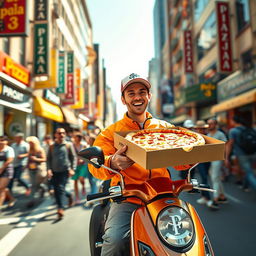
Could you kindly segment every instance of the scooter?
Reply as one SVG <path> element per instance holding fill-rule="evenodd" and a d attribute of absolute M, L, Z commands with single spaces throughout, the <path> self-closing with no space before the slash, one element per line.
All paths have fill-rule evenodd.
<path fill-rule="evenodd" d="M 109 199 L 119 202 L 130 197 L 135 197 L 141 199 L 143 205 L 132 213 L 131 222 L 130 255 L 137 256 L 141 256 L 145 255 L 150 256 L 181 255 L 192 256 L 214 256 L 213 250 L 205 230 L 196 211 L 191 204 L 190 204 L 178 198 L 182 191 L 195 192 L 202 190 L 213 192 L 214 190 L 203 184 L 199 184 L 196 179 L 191 179 L 190 172 L 197 164 L 190 168 L 186 179 L 173 181 L 168 178 L 159 177 L 148 180 L 142 184 L 136 185 L 125 185 L 123 177 L 121 173 L 104 165 L 104 154 L 100 147 L 91 147 L 78 152 L 80 157 L 97 168 L 103 167 L 108 170 L 120 176 L 120 185 L 111 187 L 103 186 L 103 191 L 99 193 L 87 196 L 87 201 L 90 202 L 102 201 L 93 210 L 90 222 L 90 246 L 92 256 L 100 255 L 102 244 L 102 237 L 104 229 L 104 224 L 108 215 L 109 203 Z"/>

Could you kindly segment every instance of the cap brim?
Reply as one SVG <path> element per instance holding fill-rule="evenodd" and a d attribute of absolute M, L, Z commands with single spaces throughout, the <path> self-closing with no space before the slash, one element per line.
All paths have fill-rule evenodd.
<path fill-rule="evenodd" d="M 122 92 L 130 85 L 134 83 L 140 83 L 144 85 L 149 89 L 151 88 L 151 84 L 146 80 L 142 78 L 136 78 L 134 79 L 133 79 L 127 83 L 123 87 L 121 92 Z"/>

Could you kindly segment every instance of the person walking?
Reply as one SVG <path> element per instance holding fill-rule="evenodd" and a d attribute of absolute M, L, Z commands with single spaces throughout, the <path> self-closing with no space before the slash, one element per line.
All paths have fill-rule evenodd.
<path fill-rule="evenodd" d="M 246 152 L 250 146 L 249 144 L 255 142 L 256 138 L 256 131 L 251 127 L 249 123 L 244 120 L 243 117 L 235 115 L 232 120 L 234 126 L 229 132 L 229 139 L 227 143 L 227 149 L 225 163 L 227 167 L 230 167 L 230 159 L 231 151 L 237 157 L 238 163 L 240 167 L 245 173 L 245 177 L 242 183 L 244 190 L 247 191 L 249 185 L 256 191 L 256 177 L 253 170 L 253 165 L 256 161 L 256 151 L 255 149 L 250 152 Z M 248 141 L 244 138 L 242 138 L 242 132 L 245 136 L 251 134 Z M 242 142 L 245 142 L 244 149 Z"/>
<path fill-rule="evenodd" d="M 14 175 L 12 179 L 10 181 L 8 187 L 10 191 L 12 191 L 13 185 L 15 180 L 19 180 L 18 181 L 21 185 L 25 187 L 26 191 L 25 193 L 28 197 L 29 196 L 31 192 L 30 186 L 26 180 L 22 178 L 23 173 L 27 165 L 28 156 L 29 146 L 24 140 L 24 134 L 22 133 L 17 133 L 14 137 L 15 142 L 10 146 L 14 149 L 15 155 L 15 157 L 13 162 L 14 170 Z"/>
<path fill-rule="evenodd" d="M 159 168 L 148 170 L 143 168 L 126 156 L 127 145 L 122 147 L 117 151 L 114 146 L 114 132 L 153 128 L 166 128 L 174 126 L 163 120 L 156 119 L 146 110 L 151 98 L 151 93 L 150 91 L 151 85 L 147 79 L 143 78 L 136 74 L 132 73 L 121 81 L 121 97 L 122 103 L 126 106 L 127 110 L 123 118 L 105 129 L 98 135 L 93 146 L 98 146 L 103 150 L 105 158 L 105 165 L 123 173 L 125 184 L 140 184 L 154 177 L 166 177 L 171 178 L 167 168 Z M 141 201 L 138 199 L 130 198 L 120 203 L 111 202 L 109 214 L 106 221 L 105 228 L 105 232 L 103 236 L 103 243 L 101 255 L 129 255 L 130 227 L 131 216 L 134 210 L 140 207 Z M 98 169 L 89 164 L 89 170 L 94 177 L 103 180 L 111 179 L 111 186 L 119 185 L 120 179 L 119 175 L 114 174 L 103 168 Z M 176 170 L 190 169 L 191 165 L 175 166 Z"/>
<path fill-rule="evenodd" d="M 217 208 L 220 203 L 227 203 L 228 201 L 224 193 L 224 188 L 222 182 L 222 166 L 224 161 L 212 161 L 210 167 L 210 174 L 212 185 L 214 190 L 216 190 L 213 195 L 213 200 L 209 201 L 208 201 L 207 205 L 210 207 L 215 207 Z M 208 132 L 207 136 L 223 141 L 227 142 L 227 139 L 224 133 L 219 130 L 218 129 L 217 125 L 218 125 L 217 121 L 215 118 L 212 118 L 208 119 L 207 124 L 209 125 Z"/>
<path fill-rule="evenodd" d="M 210 166 L 210 162 L 202 162 L 204 163 L 199 163 L 196 167 L 196 168 L 199 172 L 201 179 L 201 183 L 207 185 L 209 185 L 208 178 L 209 170 Z M 212 204 L 214 203 L 209 201 L 211 201 L 211 197 L 209 191 L 201 191 L 201 199 L 200 197 L 197 201 L 198 204 L 205 204 L 212 209 L 219 209 L 218 205 L 216 204 Z M 195 123 L 194 130 L 197 132 L 204 135 L 207 135 L 207 130 L 209 127 L 209 125 L 203 120 L 199 120 Z"/>
<path fill-rule="evenodd" d="M 80 183 L 82 187 L 81 193 L 84 197 L 86 195 L 85 182 L 85 178 L 89 177 L 88 176 L 88 168 L 87 164 L 82 160 L 83 159 L 77 158 L 77 165 L 75 170 L 75 174 L 73 175 L 71 179 L 74 180 L 75 204 L 80 204 L 80 200 L 78 184 L 80 181 Z M 80 133 L 75 133 L 73 136 L 73 144 L 76 154 L 77 155 L 79 151 L 83 149 L 88 147 L 88 144 L 81 139 L 83 139 L 83 135 Z"/>
<path fill-rule="evenodd" d="M 8 206 L 13 206 L 15 202 L 15 199 L 7 187 L 10 180 L 13 176 L 14 172 L 12 163 L 14 159 L 15 154 L 14 153 L 14 149 L 7 145 L 8 143 L 8 138 L 5 136 L 0 136 L 0 208 L 1 208 L 6 198 L 8 198 L 9 201 Z"/>
<path fill-rule="evenodd" d="M 50 134 L 46 134 L 43 139 L 42 147 L 44 150 L 47 157 L 50 146 L 51 145 L 53 144 L 53 140 L 51 135 Z M 53 186 L 51 180 L 52 179 L 47 178 L 47 180 L 45 182 L 47 186 L 48 190 L 48 192 L 52 197 L 54 193 Z"/>
<path fill-rule="evenodd" d="M 46 189 L 44 185 L 44 180 L 46 176 L 47 172 L 45 175 L 46 169 L 46 157 L 44 149 L 41 147 L 40 142 L 38 138 L 34 136 L 30 136 L 26 138 L 26 140 L 30 145 L 28 156 L 28 167 L 31 186 L 31 192 L 30 196 L 31 200 L 28 202 L 27 206 L 32 208 L 35 204 L 35 196 L 37 191 L 41 190 L 41 196 L 42 198 Z"/>
<path fill-rule="evenodd" d="M 68 199 L 68 206 L 71 207 L 73 202 L 72 194 L 66 191 L 65 188 L 69 177 L 74 175 L 74 171 L 76 168 L 77 158 L 73 147 L 71 143 L 65 140 L 66 132 L 64 128 L 57 128 L 55 132 L 55 142 L 50 146 L 47 157 L 47 170 L 48 178 L 52 179 L 52 183 L 54 188 L 54 193 L 58 209 L 57 210 L 57 215 L 60 220 L 64 215 L 64 194 Z"/>

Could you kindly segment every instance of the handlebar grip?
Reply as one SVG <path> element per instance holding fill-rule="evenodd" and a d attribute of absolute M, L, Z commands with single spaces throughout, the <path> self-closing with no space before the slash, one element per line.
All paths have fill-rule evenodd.
<path fill-rule="evenodd" d="M 111 195 L 110 194 L 108 190 L 107 192 L 99 193 L 94 194 L 90 195 L 87 196 L 87 201 L 93 200 L 96 199 L 107 196 Z"/>

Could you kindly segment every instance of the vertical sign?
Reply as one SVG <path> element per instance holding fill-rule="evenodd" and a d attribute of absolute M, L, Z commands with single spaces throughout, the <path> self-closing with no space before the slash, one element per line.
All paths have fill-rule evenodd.
<path fill-rule="evenodd" d="M 185 65 L 185 72 L 188 73 L 193 73 L 193 52 L 192 35 L 192 31 L 190 30 L 185 30 L 184 33 L 184 47 Z"/>
<path fill-rule="evenodd" d="M 58 64 L 59 62 L 58 69 L 58 87 L 56 88 L 56 92 L 62 94 L 66 93 L 65 92 L 65 52 L 63 51 L 59 51 L 58 58 Z"/>
<path fill-rule="evenodd" d="M 68 51 L 67 54 L 67 65 L 66 82 L 66 91 L 65 98 L 63 101 L 63 105 L 72 105 L 75 103 L 74 86 L 74 55 L 73 51 Z"/>
<path fill-rule="evenodd" d="M 13 36 L 27 36 L 27 31 L 28 23 L 26 7 L 27 7 L 27 1 L 25 0 L 1 0 L 0 3 L 0 36 L 6 37 Z"/>
<path fill-rule="evenodd" d="M 37 76 L 42 76 L 49 75 L 49 50 L 48 26 L 48 0 L 38 0 L 33 4 L 35 4 L 34 17 L 35 22 L 34 29 L 34 75 Z"/>
<path fill-rule="evenodd" d="M 219 57 L 218 64 L 219 72 L 232 72 L 233 69 L 232 64 L 232 52 L 231 39 L 231 35 L 229 15 L 229 3 L 227 2 L 216 2 L 217 23 L 218 33 L 218 45 Z"/>
<path fill-rule="evenodd" d="M 34 29 L 34 75 L 48 75 L 49 70 L 48 69 L 49 56 L 48 49 L 48 24 L 44 23 L 40 24 L 35 24 Z"/>

